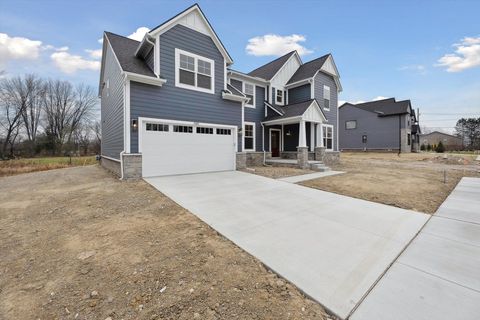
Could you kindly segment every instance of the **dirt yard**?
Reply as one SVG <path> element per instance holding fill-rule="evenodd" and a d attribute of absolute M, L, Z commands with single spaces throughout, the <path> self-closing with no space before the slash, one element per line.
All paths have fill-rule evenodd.
<path fill-rule="evenodd" d="M 218 234 L 187 211 L 142 181 L 134 182 L 121 182 L 97 166 L 88 166 L 40 172 L 0 178 L 0 319 L 166 319 L 325 319 L 322 307 L 306 298 L 293 286 L 269 271 L 258 261 Z"/>
<path fill-rule="evenodd" d="M 307 186 L 354 197 L 427 213 L 434 213 L 463 176 L 473 176 L 480 177 L 480 165 L 474 161 L 474 155 L 456 155 L 448 154 L 446 158 L 440 154 L 414 153 L 397 155 L 393 153 L 341 153 L 341 164 L 330 167 L 334 170 L 345 171 L 345 174 L 321 178 L 301 183 Z M 444 170 L 447 177 L 447 183 L 444 183 Z"/>
<path fill-rule="evenodd" d="M 296 168 L 283 167 L 263 166 L 253 166 L 255 167 L 250 167 L 242 171 L 259 175 L 275 179 L 286 177 L 306 174 L 315 172 L 315 171 Z"/>

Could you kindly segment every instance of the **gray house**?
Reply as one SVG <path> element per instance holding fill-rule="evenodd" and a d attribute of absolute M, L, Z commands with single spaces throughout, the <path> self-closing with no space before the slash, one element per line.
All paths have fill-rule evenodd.
<path fill-rule="evenodd" d="M 346 103 L 339 107 L 339 129 L 340 149 L 346 151 L 373 150 L 410 152 L 419 150 L 419 140 L 420 128 L 418 124 L 415 112 L 412 107 L 410 100 L 397 101 L 393 98 L 357 104 Z"/>
<path fill-rule="evenodd" d="M 232 69 L 233 60 L 198 5 L 195 4 L 147 33 L 141 42 L 108 32 L 104 33 L 103 50 L 99 92 L 101 99 L 102 143 L 102 165 L 124 178 L 132 178 L 238 169 L 271 161 L 294 163 L 306 167 L 338 157 L 337 104 L 337 93 L 341 91 L 338 72 L 331 53 L 304 64 L 297 52 L 291 52 L 249 73 L 240 72 Z"/>

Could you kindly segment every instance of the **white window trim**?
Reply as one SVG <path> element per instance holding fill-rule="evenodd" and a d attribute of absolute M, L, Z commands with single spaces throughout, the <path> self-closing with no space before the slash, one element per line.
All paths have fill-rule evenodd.
<path fill-rule="evenodd" d="M 345 130 L 353 130 L 357 129 L 357 120 L 346 120 L 345 123 Z M 353 122 L 355 123 L 355 127 L 353 128 L 347 128 L 347 123 L 349 122 Z"/>
<path fill-rule="evenodd" d="M 215 67 L 214 60 L 210 59 L 176 48 L 175 49 L 175 86 L 178 87 L 191 90 L 196 91 L 213 94 L 215 93 Z M 211 89 L 200 88 L 196 86 L 187 85 L 179 82 L 180 78 L 179 74 L 180 66 L 180 53 L 194 58 L 194 64 L 195 82 L 197 81 L 198 67 L 198 59 L 211 63 L 211 73 L 212 71 L 211 78 L 212 84 Z"/>
<path fill-rule="evenodd" d="M 334 143 L 334 126 L 332 125 L 326 124 L 322 124 L 322 139 L 326 139 L 326 136 L 323 135 L 323 127 L 328 127 L 332 128 L 332 148 L 328 149 L 326 144 L 325 143 L 325 142 L 323 143 L 325 148 L 327 148 L 324 150 L 333 151 Z"/>
<path fill-rule="evenodd" d="M 326 99 L 329 100 L 329 106 L 327 109 L 324 105 L 324 110 L 330 111 L 331 99 L 331 88 L 328 86 L 324 85 L 323 88 L 323 97 L 324 101 Z M 325 97 L 325 93 L 327 89 L 329 93 L 328 99 Z"/>
<path fill-rule="evenodd" d="M 283 107 L 285 99 L 285 94 L 284 90 L 275 88 L 276 92 L 275 93 L 275 104 L 282 105 Z M 277 95 L 278 91 L 282 92 L 282 101 L 280 102 L 277 101 Z"/>
<path fill-rule="evenodd" d="M 246 94 L 245 89 L 245 85 L 248 84 L 253 86 L 253 105 L 252 105 L 245 103 L 245 107 L 251 108 L 255 108 L 256 106 L 256 89 L 255 84 L 248 82 L 243 81 L 242 84 L 242 91 L 245 95 Z"/>
<path fill-rule="evenodd" d="M 245 131 L 246 133 L 245 129 L 246 125 L 251 125 L 253 128 L 253 145 L 252 143 L 253 149 L 248 149 L 245 147 L 244 151 L 255 151 L 256 145 L 256 126 L 255 122 L 244 122 L 243 133 L 243 142 L 245 146 L 245 137 L 246 139 Z"/>

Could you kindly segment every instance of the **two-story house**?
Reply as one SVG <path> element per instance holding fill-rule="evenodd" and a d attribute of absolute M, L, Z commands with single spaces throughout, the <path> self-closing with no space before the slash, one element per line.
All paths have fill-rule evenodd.
<path fill-rule="evenodd" d="M 305 168 L 317 161 L 336 159 L 338 155 L 338 120 L 337 95 L 341 90 L 338 71 L 331 54 L 303 63 L 297 52 L 293 51 L 248 73 L 243 73 L 232 69 L 233 60 L 198 5 L 195 4 L 147 33 L 141 42 L 108 32 L 104 33 L 103 50 L 99 92 L 101 99 L 102 137 L 102 164 L 124 178 L 131 178 L 239 169 L 248 165 L 261 164 L 271 159 L 292 159 Z"/>
<path fill-rule="evenodd" d="M 366 151 L 370 150 L 385 151 L 406 152 L 419 151 L 419 141 L 420 129 L 414 109 L 412 108 L 410 100 L 396 101 L 394 97 L 386 99 L 356 104 L 346 103 L 339 107 L 339 127 L 340 150 L 345 151 L 349 150 L 354 151 Z"/>

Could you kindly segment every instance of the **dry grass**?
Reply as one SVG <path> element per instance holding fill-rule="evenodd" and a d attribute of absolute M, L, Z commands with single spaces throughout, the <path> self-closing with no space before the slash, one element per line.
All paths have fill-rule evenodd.
<path fill-rule="evenodd" d="M 89 156 L 85 157 L 52 157 L 36 158 L 20 159 L 0 161 L 0 177 L 4 176 L 8 176 L 32 172 L 41 171 L 71 167 L 78 166 L 82 166 L 96 164 L 96 160 L 94 156 Z"/>
<path fill-rule="evenodd" d="M 301 175 L 315 172 L 315 171 L 296 168 L 284 167 L 262 166 L 256 166 L 254 167 L 250 167 L 242 171 L 259 175 L 275 179 L 286 177 L 293 176 Z"/>

